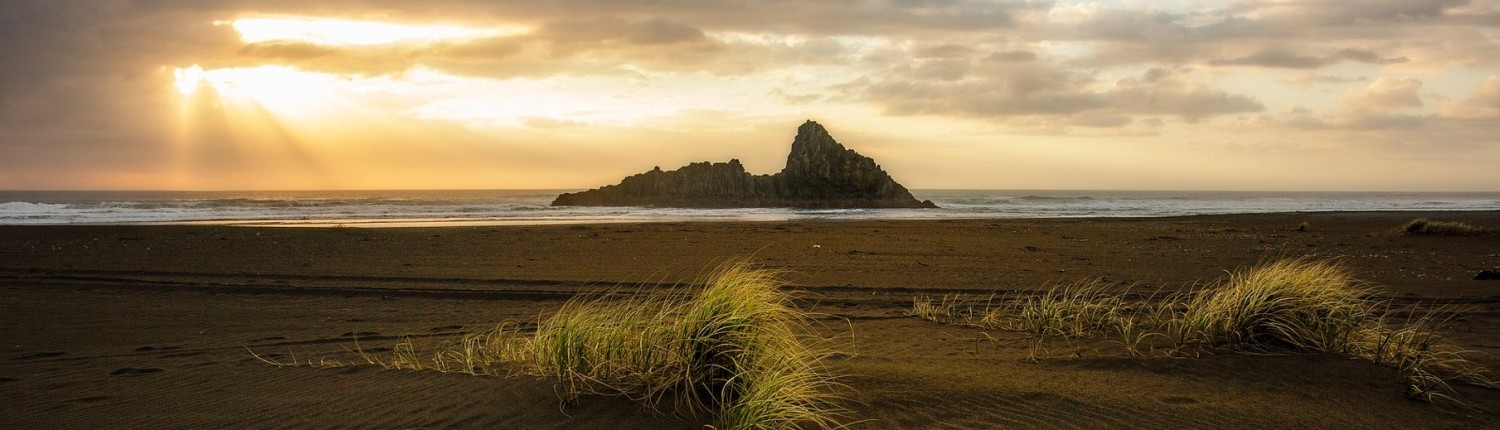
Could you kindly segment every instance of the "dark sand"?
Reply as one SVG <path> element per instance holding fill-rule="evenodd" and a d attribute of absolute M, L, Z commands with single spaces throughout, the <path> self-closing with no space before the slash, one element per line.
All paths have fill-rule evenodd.
<path fill-rule="evenodd" d="M 1138 291 L 1177 290 L 1216 280 L 1230 270 L 1285 256 L 1335 257 L 1400 303 L 1457 304 L 1470 307 L 1450 333 L 1457 342 L 1490 354 L 1500 353 L 1500 281 L 1471 281 L 1477 270 L 1500 265 L 1500 237 L 1416 237 L 1395 235 L 1392 229 L 1419 215 L 1500 229 L 1500 212 L 1287 214 L 1121 219 L 619 224 L 563 226 L 370 229 L 168 226 L 0 227 L 0 386 L 3 428 L 693 428 L 695 421 L 653 413 L 621 398 L 592 397 L 561 406 L 549 380 L 381 370 L 377 368 L 278 368 L 256 361 L 245 348 L 290 359 L 345 358 L 355 335 L 366 349 L 389 348 L 404 334 L 439 337 L 491 328 L 498 322 L 532 323 L 577 292 L 618 286 L 691 281 L 727 258 L 748 257 L 759 266 L 788 270 L 787 280 L 814 312 L 827 314 L 825 332 L 848 339 L 831 365 L 849 387 L 849 407 L 862 428 L 1491 428 L 1500 425 L 1500 390 L 1462 389 L 1473 410 L 1434 406 L 1406 399 L 1396 371 L 1360 361 L 1321 355 L 1270 356 L 1218 355 L 1193 359 L 1125 358 L 1116 344 L 1056 344 L 1042 360 L 1030 362 L 1034 340 L 1022 334 L 942 325 L 903 316 L 914 295 L 1042 289 L 1053 283 L 1098 278 L 1132 284 Z"/>

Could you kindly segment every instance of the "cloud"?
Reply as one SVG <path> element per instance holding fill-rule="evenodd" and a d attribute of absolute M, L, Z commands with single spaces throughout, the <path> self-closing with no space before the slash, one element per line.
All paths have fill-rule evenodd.
<path fill-rule="evenodd" d="M 576 121 L 559 119 L 547 117 L 525 117 L 521 119 L 521 123 L 527 127 L 548 129 L 563 128 L 586 127 L 587 123 Z"/>
<path fill-rule="evenodd" d="M 1345 61 L 1349 61 L 1373 64 L 1390 64 L 1401 63 L 1409 61 L 1406 57 L 1384 58 L 1372 51 L 1362 49 L 1346 48 L 1325 56 L 1310 56 L 1298 55 L 1285 49 L 1273 48 L 1258 51 L 1247 56 L 1230 59 L 1221 59 L 1209 60 L 1209 64 L 1219 66 L 1255 66 L 1275 68 L 1310 69 L 1325 67 Z"/>
<path fill-rule="evenodd" d="M 1372 111 L 1383 111 L 1395 109 L 1422 107 L 1423 103 L 1418 92 L 1423 85 L 1423 81 L 1410 77 L 1395 78 L 1381 77 L 1365 88 L 1353 90 L 1345 94 L 1343 101 L 1345 105 L 1355 110 Z"/>
<path fill-rule="evenodd" d="M 971 56 L 974 52 L 974 49 L 963 45 L 951 44 L 940 45 L 920 48 L 913 52 L 913 56 L 917 58 L 959 58 Z"/>
<path fill-rule="evenodd" d="M 933 1 L 869 0 L 830 2 L 806 2 L 786 0 L 747 2 L 727 0 L 661 3 L 573 0 L 555 2 L 454 0 L 415 3 L 393 0 L 314 2 L 282 0 L 222 0 L 137 2 L 115 1 L 85 3 L 38 0 L 0 1 L 0 55 L 8 59 L 27 58 L 31 61 L 6 61 L 0 67 L 0 100 L 8 100 L 34 82 L 69 73 L 123 69 L 121 62 L 150 65 L 203 63 L 234 56 L 243 47 L 229 26 L 213 26 L 214 21 L 234 18 L 252 11 L 289 15 L 360 17 L 365 14 L 397 20 L 436 20 L 478 23 L 497 20 L 538 25 L 540 38 L 553 49 L 614 49 L 619 45 L 667 45 L 702 42 L 705 30 L 823 35 L 904 35 L 913 32 L 954 33 L 1011 28 L 1014 14 L 1041 6 L 1023 1 Z M 280 44 L 253 47 L 242 53 L 252 58 L 278 58 L 290 62 L 330 54 L 303 46 Z M 651 61 L 666 64 L 680 64 L 661 57 Z"/>
<path fill-rule="evenodd" d="M 775 88 L 768 95 L 784 103 L 795 105 L 803 105 L 823 100 L 825 96 L 818 94 L 814 94 L 794 93 L 788 92 L 780 88 Z"/>
<path fill-rule="evenodd" d="M 1372 64 L 1391 64 L 1402 63 L 1410 61 L 1407 57 L 1381 57 L 1373 51 L 1365 49 L 1344 48 L 1327 57 L 1329 60 L 1338 61 L 1351 61 Z"/>
<path fill-rule="evenodd" d="M 1477 85 L 1472 96 L 1466 100 L 1455 102 L 1444 102 L 1440 108 L 1440 115 L 1446 118 L 1471 120 L 1484 119 L 1500 119 L 1500 74 L 1489 77 Z"/>
<path fill-rule="evenodd" d="M 1325 113 L 1313 111 L 1301 106 L 1295 106 L 1274 114 L 1262 114 L 1248 121 L 1254 127 L 1263 128 L 1268 127 L 1276 129 L 1288 128 L 1307 130 L 1337 130 L 1362 132 L 1423 129 L 1431 125 L 1431 118 L 1425 115 L 1405 114 L 1395 114 L 1380 112 L 1343 109 Z"/>
<path fill-rule="evenodd" d="M 1341 105 L 1321 113 L 1296 104 L 1280 112 L 1258 114 L 1236 122 L 1230 127 L 1248 130 L 1290 130 L 1325 134 L 1320 138 L 1330 145 L 1382 145 L 1389 148 L 1420 148 L 1424 151 L 1470 151 L 1492 145 L 1500 128 L 1500 122 L 1492 121 L 1500 118 L 1500 74 L 1488 78 L 1476 85 L 1471 96 L 1462 100 L 1440 102 L 1436 113 L 1417 109 L 1425 106 L 1420 91 L 1424 82 L 1412 77 L 1382 77 L 1366 86 L 1345 92 Z"/>
<path fill-rule="evenodd" d="M 604 49 L 624 45 L 671 45 L 707 41 L 704 31 L 691 26 L 661 18 L 633 21 L 617 18 L 593 18 L 591 19 L 571 19 L 549 22 L 529 37 L 546 41 L 557 49 Z"/>
<path fill-rule="evenodd" d="M 1016 62 L 1033 61 L 1037 59 L 1037 53 L 1027 51 L 1013 50 L 1011 51 L 1001 51 L 993 52 L 984 58 L 989 61 L 1006 62 Z"/>
<path fill-rule="evenodd" d="M 322 45 L 302 42 L 274 41 L 249 44 L 239 50 L 242 55 L 267 59 L 280 59 L 303 60 L 330 56 L 338 54 L 338 50 Z"/>
<path fill-rule="evenodd" d="M 1311 73 L 1301 75 L 1283 79 L 1280 82 L 1293 85 L 1306 86 L 1324 84 L 1334 85 L 1368 81 L 1369 78 L 1362 76 L 1348 76 L 1326 75 Z"/>
<path fill-rule="evenodd" d="M 820 2 L 792 0 L 766 0 L 749 2 L 737 0 L 714 0 L 658 2 L 634 2 L 607 0 L 572 0 L 545 2 L 518 0 L 481 1 L 461 2 L 474 5 L 496 16 L 524 16 L 543 21 L 575 18 L 579 16 L 603 16 L 629 18 L 656 17 L 689 24 L 712 31 L 766 32 L 811 35 L 883 35 L 912 32 L 953 33 L 999 30 L 1014 27 L 1016 14 L 1047 7 L 1044 3 L 1015 0 L 856 0 Z M 392 3 L 394 10 L 403 8 Z"/>
<path fill-rule="evenodd" d="M 1340 105 L 1325 112 L 1317 112 L 1300 105 L 1294 105 L 1280 112 L 1259 114 L 1241 124 L 1270 129 L 1285 128 L 1308 130 L 1338 130 L 1360 132 L 1412 131 L 1432 128 L 1438 119 L 1429 114 L 1409 111 L 1424 105 L 1419 92 L 1424 83 L 1420 79 L 1409 77 L 1394 78 L 1382 77 L 1364 87 L 1353 89 L 1344 94 Z"/>
<path fill-rule="evenodd" d="M 430 45 L 433 55 L 451 59 L 502 59 L 512 57 L 524 51 L 524 41 L 515 37 L 490 37 L 459 42 L 443 42 Z"/>
<path fill-rule="evenodd" d="M 1064 130 L 1069 126 L 1097 128 L 1121 127 L 1159 116 L 1174 116 L 1190 123 L 1221 115 L 1261 111 L 1264 106 L 1253 97 L 1230 93 L 1206 84 L 1192 81 L 1176 71 L 1154 67 L 1140 75 L 1104 83 L 1091 76 L 1070 71 L 1059 65 L 1035 62 L 1015 63 L 980 62 L 969 66 L 975 70 L 962 79 L 927 74 L 924 66 L 896 69 L 886 78 L 869 78 L 840 87 L 852 98 L 876 104 L 892 115 L 948 115 L 979 119 L 1031 128 Z"/>
<path fill-rule="evenodd" d="M 1500 43 L 1491 34 L 1500 19 L 1495 0 L 1332 1 L 1240 0 L 1232 2 L 1182 2 L 1171 10 L 1023 0 L 660 1 L 388 0 L 212 0 L 92 1 L 12 0 L 0 2 L 0 131 L 0 170 L 8 173 L 74 166 L 146 175 L 172 157 L 178 99 L 170 87 L 172 67 L 200 64 L 207 69 L 275 65 L 328 73 L 344 80 L 377 77 L 398 84 L 425 73 L 455 75 L 496 86 L 517 82 L 611 82 L 588 97 L 602 97 L 639 88 L 681 90 L 674 100 L 701 98 L 695 88 L 737 89 L 715 94 L 741 101 L 749 115 L 819 114 L 908 116 L 913 123 L 969 126 L 1008 133 L 1090 135 L 1162 135 L 1160 143 L 1190 135 L 1207 138 L 1258 133 L 1328 133 L 1329 138 L 1438 145 L 1443 138 L 1493 144 L 1500 107 L 1500 78 L 1490 77 L 1467 94 L 1440 80 L 1496 75 Z M 360 46 L 321 45 L 284 40 L 245 43 L 233 28 L 214 21 L 260 16 L 319 17 L 467 27 L 520 26 L 531 32 L 476 39 Z M 563 115 L 539 114 L 512 121 L 532 139 L 596 140 L 602 127 Z M 1320 112 L 1303 108 L 1265 112 L 1265 104 L 1332 106 Z"/>
<path fill-rule="evenodd" d="M 1229 93 L 1218 88 L 1184 79 L 1174 72 L 1159 68 L 1149 70 L 1140 77 L 1121 79 L 1109 93 L 1117 110 L 1130 114 L 1154 114 L 1175 115 L 1191 121 L 1219 115 L 1262 111 L 1265 107 L 1253 97 Z"/>
<path fill-rule="evenodd" d="M 1495 65 L 1500 59 L 1485 53 L 1500 50 L 1500 45 L 1482 32 L 1486 26 L 1500 25 L 1500 11 L 1491 3 L 1426 0 L 1399 2 L 1376 0 L 1349 1 L 1252 0 L 1232 2 L 1222 7 L 1197 7 L 1173 12 L 1146 8 L 1114 9 L 1094 5 L 1058 4 L 1050 12 L 1027 22 L 1029 31 L 1038 38 L 1057 41 L 1066 40 L 1091 43 L 1094 48 L 1078 57 L 1077 64 L 1098 67 L 1143 64 L 1197 64 L 1304 69 L 1313 69 L 1348 62 L 1376 65 L 1400 65 L 1410 69 L 1447 67 L 1453 65 Z"/>
<path fill-rule="evenodd" d="M 263 65 L 277 65 L 294 66 L 302 70 L 347 75 L 360 75 L 365 76 L 398 74 L 417 66 L 435 45 L 421 47 L 407 46 L 340 46 L 336 47 L 289 41 L 274 41 L 246 45 L 231 55 L 217 56 L 191 62 L 217 68 L 228 67 L 253 67 Z"/>
<path fill-rule="evenodd" d="M 1260 51 L 1245 57 L 1230 59 L 1208 61 L 1212 65 L 1251 65 L 1255 66 L 1289 68 L 1308 69 L 1322 67 L 1332 63 L 1329 59 L 1318 57 L 1300 56 L 1283 49 L 1269 49 Z"/>
<path fill-rule="evenodd" d="M 1469 4 L 1470 0 L 1413 0 L 1401 1 L 1367 0 L 1317 1 L 1307 0 L 1280 1 L 1264 0 L 1253 0 L 1240 3 L 1234 7 L 1238 12 L 1263 17 L 1267 20 L 1313 25 L 1358 25 L 1432 21 L 1444 17 L 1450 9 Z"/>
<path fill-rule="evenodd" d="M 148 73 L 173 60 L 185 57 L 202 56 L 239 48 L 235 35 L 227 29 L 213 26 L 209 16 L 168 6 L 162 10 L 139 8 L 124 2 L 86 3 L 20 0 L 0 2 L 0 59 L 0 107 L 0 120 L 4 117 L 8 106 L 30 97 L 49 98 L 40 92 L 54 88 L 50 83 L 71 81 L 94 83 L 96 78 L 126 79 Z M 104 86 L 95 90 L 119 90 L 122 86 Z M 124 96 L 122 94 L 95 94 L 94 97 Z M 88 99 L 62 101 L 87 103 Z"/>

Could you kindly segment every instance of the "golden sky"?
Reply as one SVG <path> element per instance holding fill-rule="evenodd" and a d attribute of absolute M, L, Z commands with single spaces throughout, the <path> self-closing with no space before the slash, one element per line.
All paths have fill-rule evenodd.
<path fill-rule="evenodd" d="M 754 174 L 779 171 L 798 124 L 816 119 L 845 145 L 874 158 L 908 188 L 1279 190 L 1500 190 L 1500 0 L 984 1 L 980 0 L 682 1 L 558 0 L 313 1 L 251 0 L 8 0 L 0 3 L 0 189 L 234 189 L 590 188 L 652 168 L 740 158 Z"/>

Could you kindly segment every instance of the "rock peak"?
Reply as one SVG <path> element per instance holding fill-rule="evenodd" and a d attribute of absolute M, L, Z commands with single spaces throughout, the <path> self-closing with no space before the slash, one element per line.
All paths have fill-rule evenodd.
<path fill-rule="evenodd" d="M 824 127 L 815 121 L 808 119 L 798 129 L 798 136 L 818 134 L 827 136 L 829 134 Z"/>
<path fill-rule="evenodd" d="M 562 194 L 553 202 L 553 206 L 649 206 L 672 207 L 794 207 L 819 208 L 936 208 L 930 201 L 917 201 L 907 189 L 897 183 L 873 160 L 839 144 L 818 122 L 809 120 L 799 126 L 783 171 L 773 175 L 750 175 L 736 158 L 724 163 L 692 163 L 678 170 L 662 172 L 658 169 L 625 178 L 621 183 L 583 192 Z"/>
<path fill-rule="evenodd" d="M 812 120 L 808 120 L 798 128 L 798 132 L 794 139 L 791 150 L 788 156 L 787 166 L 791 167 L 797 164 L 801 164 L 800 160 L 805 160 L 813 158 L 821 158 L 818 153 L 827 152 L 841 152 L 846 151 L 845 147 L 837 142 L 827 131 L 824 127 Z"/>

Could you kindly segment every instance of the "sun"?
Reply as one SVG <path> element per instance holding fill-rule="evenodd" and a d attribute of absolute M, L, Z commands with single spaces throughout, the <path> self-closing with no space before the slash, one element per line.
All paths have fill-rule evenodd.
<path fill-rule="evenodd" d="M 299 113 L 306 114 L 321 108 L 328 108 L 335 100 L 341 79 L 333 75 L 299 70 L 285 66 L 264 66 L 227 68 L 206 70 L 197 65 L 186 67 L 177 67 L 173 71 L 175 89 L 183 96 L 191 96 L 207 87 L 213 90 L 222 102 L 250 104 L 288 114 Z"/>
<path fill-rule="evenodd" d="M 292 42 L 331 46 L 365 46 L 411 44 L 427 44 L 445 41 L 464 41 L 484 38 L 513 36 L 530 32 L 531 28 L 519 25 L 496 25 L 476 27 L 442 24 L 414 24 L 319 17 L 287 16 L 249 17 L 213 22 L 217 25 L 232 27 L 246 45 L 267 42 Z M 173 86 L 183 97 L 191 96 L 207 87 L 212 88 L 217 96 L 227 103 L 243 102 L 253 104 L 256 109 L 265 110 L 281 115 L 314 113 L 318 110 L 332 107 L 338 100 L 341 89 L 348 89 L 361 79 L 301 70 L 287 65 L 269 65 L 215 68 L 208 68 L 195 64 L 190 66 L 173 68 Z"/>
<path fill-rule="evenodd" d="M 185 68 L 178 67 L 173 69 L 174 85 L 178 92 L 184 96 L 193 94 L 199 87 L 205 83 L 204 70 L 201 66 L 196 64 Z"/>
<path fill-rule="evenodd" d="M 281 114 L 311 114 L 336 105 L 341 79 L 334 75 L 304 71 L 285 66 L 259 66 L 252 67 L 217 69 L 205 72 L 205 80 L 229 101 L 252 101 L 261 106 Z"/>

